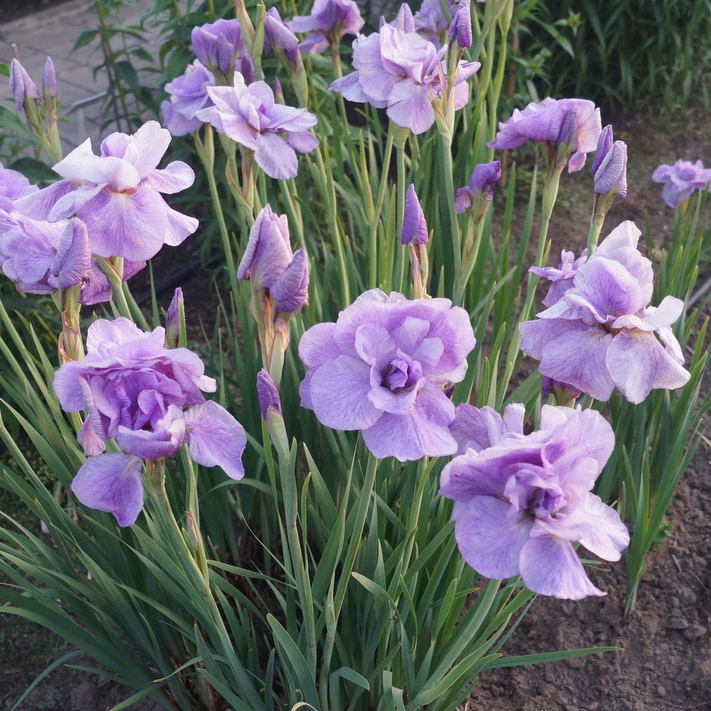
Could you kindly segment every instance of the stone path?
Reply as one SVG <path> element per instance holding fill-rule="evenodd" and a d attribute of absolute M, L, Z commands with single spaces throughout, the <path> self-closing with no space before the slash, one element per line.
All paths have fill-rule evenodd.
<path fill-rule="evenodd" d="M 106 124 L 107 112 L 105 106 L 105 98 L 108 87 L 108 79 L 105 71 L 99 71 L 94 78 L 94 68 L 103 64 L 103 56 L 96 41 L 77 50 L 72 49 L 83 31 L 98 28 L 98 20 L 91 0 L 72 0 L 67 3 L 31 15 L 27 17 L 0 25 L 0 62 L 9 63 L 14 56 L 18 57 L 37 86 L 41 88 L 42 76 L 46 57 L 50 56 L 54 63 L 57 77 L 58 97 L 61 104 L 60 114 L 65 120 L 60 125 L 60 134 L 65 154 L 90 137 L 96 153 L 101 139 L 116 128 L 115 124 Z M 137 0 L 136 7 L 123 7 L 121 17 L 124 25 L 137 24 L 146 9 L 153 6 L 153 0 Z M 14 103 L 7 78 L 0 76 L 0 104 L 14 108 Z M 144 47 L 150 51 L 150 47 L 143 43 Z"/>

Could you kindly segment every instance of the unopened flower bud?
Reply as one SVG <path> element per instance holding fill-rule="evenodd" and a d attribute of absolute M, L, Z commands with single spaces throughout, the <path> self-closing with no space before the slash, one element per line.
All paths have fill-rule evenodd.
<path fill-rule="evenodd" d="M 257 375 L 257 380 L 256 385 L 261 415 L 266 421 L 269 410 L 272 410 L 280 415 L 282 412 L 280 398 L 278 390 L 272 378 L 266 370 L 262 369 Z"/>
<path fill-rule="evenodd" d="M 176 348 L 181 345 L 181 341 L 185 341 L 185 326 L 184 301 L 182 289 L 179 286 L 176 290 L 166 313 L 165 332 L 165 343 L 167 348 Z"/>
<path fill-rule="evenodd" d="M 627 194 L 627 180 L 626 176 L 627 164 L 627 145 L 621 141 L 615 141 L 602 160 L 594 175 L 594 192 L 601 195 L 610 194 L 625 198 Z"/>
<path fill-rule="evenodd" d="M 401 237 L 401 241 L 402 245 L 413 244 L 423 245 L 428 243 L 428 230 L 424 214 L 419 200 L 415 190 L 414 184 L 410 184 L 407 193 L 404 211 L 403 223 Z"/>
<path fill-rule="evenodd" d="M 481 216 L 492 199 L 494 188 L 502 173 L 500 160 L 477 165 L 473 171 L 468 185 L 456 191 L 455 208 L 458 215 L 470 210 L 474 216 Z"/>
<path fill-rule="evenodd" d="M 13 58 L 11 63 L 10 82 L 10 88 L 14 96 L 18 111 L 22 112 L 26 112 L 27 108 L 25 104 L 30 102 L 34 102 L 35 106 L 41 97 L 34 83 L 22 65 L 18 60 Z"/>
<path fill-rule="evenodd" d="M 43 95 L 45 99 L 50 98 L 55 98 L 57 93 L 57 87 L 55 70 L 54 65 L 50 57 L 46 58 L 43 76 Z"/>
<path fill-rule="evenodd" d="M 283 273 L 274 283 L 270 290 L 271 297 L 275 300 L 278 314 L 286 314 L 296 312 L 308 303 L 309 268 L 308 257 L 303 247 L 295 252 L 292 260 Z"/>
<path fill-rule="evenodd" d="M 613 136 L 613 130 L 611 125 L 607 125 L 602 130 L 599 137 L 595 154 L 591 168 L 591 173 L 595 175 L 603 160 L 612 147 L 614 141 Z"/>
<path fill-rule="evenodd" d="M 448 36 L 448 40 L 451 44 L 455 40 L 461 48 L 466 49 L 471 47 L 473 38 L 471 18 L 470 0 L 462 0 L 459 4 L 459 8 L 454 15 L 449 28 Z"/>

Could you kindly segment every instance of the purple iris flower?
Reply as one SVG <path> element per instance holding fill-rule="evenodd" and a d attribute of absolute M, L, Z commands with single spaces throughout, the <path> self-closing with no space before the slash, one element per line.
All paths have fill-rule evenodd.
<path fill-rule="evenodd" d="M 195 461 L 206 466 L 220 466 L 231 478 L 238 479 L 244 475 L 241 457 L 246 444 L 246 436 L 242 427 L 226 410 L 213 401 L 206 401 L 202 393 L 216 391 L 215 380 L 204 375 L 204 365 L 198 356 L 183 348 L 165 349 L 165 330 L 160 327 L 149 333 L 143 332 L 127 319 L 120 318 L 113 321 L 97 320 L 89 328 L 87 338 L 87 354 L 84 360 L 65 363 L 55 374 L 54 385 L 61 406 L 66 412 L 89 411 L 77 439 L 89 457 L 76 475 L 71 488 L 79 500 L 89 507 L 113 513 L 121 526 L 132 525 L 142 509 L 141 460 L 174 456 L 183 442 L 188 444 L 190 456 Z M 105 453 L 105 440 L 116 439 L 122 453 Z"/>
<path fill-rule="evenodd" d="M 471 210 L 475 215 L 482 213 L 487 203 L 492 200 L 494 188 L 502 173 L 500 160 L 477 165 L 472 172 L 468 186 L 462 187 L 456 191 L 455 208 L 458 215 Z"/>
<path fill-rule="evenodd" d="M 316 0 L 309 16 L 295 16 L 288 24 L 292 32 L 310 33 L 300 45 L 302 52 L 314 54 L 322 53 L 330 46 L 338 43 L 345 34 L 358 34 L 364 23 L 357 4 L 354 0 Z"/>
<path fill-rule="evenodd" d="M 224 80 L 229 80 L 233 71 L 241 72 L 248 84 L 254 80 L 254 66 L 241 30 L 239 20 L 235 19 L 230 20 L 220 19 L 213 23 L 209 23 L 192 29 L 191 40 L 195 54 L 200 63 L 215 75 L 220 75 Z"/>
<path fill-rule="evenodd" d="M 653 173 L 652 180 L 659 183 L 663 183 L 662 197 L 669 207 L 676 209 L 690 197 L 696 190 L 708 190 L 711 183 L 711 169 L 705 169 L 702 162 L 698 160 L 694 163 L 682 160 L 678 160 L 674 165 L 661 164 Z"/>
<path fill-rule="evenodd" d="M 455 417 L 455 407 L 442 389 L 446 384 L 462 381 L 467 368 L 466 357 L 476 344 L 468 313 L 444 298 L 410 300 L 396 292 L 387 295 L 377 288 L 363 294 L 340 314 L 336 323 L 316 324 L 304 334 L 299 345 L 299 355 L 308 370 L 300 388 L 302 404 L 313 411 L 325 426 L 343 430 L 361 430 L 366 446 L 378 458 L 392 456 L 402 461 L 453 454 L 458 448 L 449 428 Z"/>
<path fill-rule="evenodd" d="M 35 220 L 16 213 L 11 214 L 0 210 L 0 264 L 6 276 L 12 280 L 22 293 L 53 294 L 59 289 L 82 283 L 90 267 L 91 253 L 86 226 L 78 218 L 52 223 Z"/>
<path fill-rule="evenodd" d="M 413 243 L 419 245 L 423 245 L 428 243 L 429 239 L 428 229 L 422 207 L 415 190 L 414 184 L 410 184 L 407 192 L 404 213 L 403 223 L 401 237 L 401 243 L 405 245 Z"/>
<path fill-rule="evenodd" d="M 165 127 L 174 136 L 184 136 L 197 130 L 201 127 L 203 122 L 195 116 L 197 111 L 213 105 L 207 91 L 208 86 L 215 86 L 216 82 L 213 74 L 201 64 L 199 60 L 195 60 L 192 65 L 188 66 L 185 73 L 165 86 L 165 90 L 170 96 L 170 100 L 162 102 L 161 109 Z"/>
<path fill-rule="evenodd" d="M 0 162 L 0 210 L 11 212 L 14 208 L 13 204 L 15 200 L 37 192 L 38 188 L 30 183 L 28 179 L 20 172 L 6 168 Z"/>
<path fill-rule="evenodd" d="M 447 74 L 443 58 L 447 47 L 439 48 L 413 31 L 407 32 L 396 25 L 383 24 L 378 33 L 356 39 L 353 45 L 353 66 L 356 71 L 332 83 L 329 89 L 340 92 L 349 101 L 369 103 L 377 108 L 386 108 L 388 116 L 396 125 L 410 129 L 415 135 L 427 131 L 435 122 L 433 103 L 442 93 L 441 79 Z M 466 80 L 480 68 L 479 62 L 460 62 L 453 90 L 453 99 L 455 110 L 465 106 L 469 98 L 469 88 Z"/>
<path fill-rule="evenodd" d="M 490 441 L 479 449 L 473 447 L 453 459 L 442 471 L 440 494 L 455 501 L 452 515 L 457 543 L 464 560 L 483 576 L 500 580 L 521 574 L 525 584 L 534 592 L 564 599 L 580 599 L 590 595 L 604 595 L 590 581 L 571 543 L 576 541 L 592 553 L 605 560 L 616 561 L 629 543 L 629 534 L 617 513 L 591 491 L 614 446 L 614 435 L 610 426 L 598 412 L 543 405 L 539 430 L 524 436 L 519 411 L 506 422 L 492 410 L 482 416 Z M 472 440 L 476 441 L 482 432 L 474 430 Z"/>
<path fill-rule="evenodd" d="M 233 87 L 208 87 L 208 94 L 216 106 L 198 111 L 196 115 L 199 119 L 211 123 L 217 131 L 225 134 L 233 140 L 252 150 L 257 163 L 271 178 L 286 179 L 296 177 L 298 170 L 296 152 L 305 153 L 313 151 L 318 145 L 318 139 L 307 130 L 317 123 L 317 118 L 306 110 L 277 104 L 271 89 L 263 80 L 247 85 L 240 72 L 235 72 Z"/>
<path fill-rule="evenodd" d="M 540 374 L 570 385 L 604 402 L 609 399 L 616 386 L 630 402 L 639 403 L 655 388 L 675 389 L 684 385 L 691 375 L 683 367 L 684 357 L 678 342 L 670 327 L 681 315 L 685 304 L 672 296 L 665 297 L 658 308 L 648 305 L 653 292 L 653 272 L 651 262 L 642 256 L 636 248 L 640 233 L 632 222 L 626 221 L 617 227 L 598 247 L 592 256 L 576 269 L 570 288 L 548 309 L 538 314 L 538 319 L 520 323 L 521 348 L 526 354 L 540 361 Z"/>
<path fill-rule="evenodd" d="M 249 279 L 255 289 L 262 289 L 276 304 L 277 313 L 288 313 L 298 311 L 308 300 L 309 269 L 307 256 L 303 247 L 292 253 L 287 219 L 286 215 L 277 216 L 269 205 L 266 205 L 259 213 L 251 229 L 248 243 L 237 273 L 238 280 Z"/>
<path fill-rule="evenodd" d="M 515 109 L 511 117 L 505 122 L 499 124 L 499 130 L 494 140 L 487 145 L 495 149 L 510 149 L 518 147 L 531 140 L 545 144 L 551 149 L 562 149 L 565 154 L 572 153 L 568 165 L 569 172 L 579 171 L 584 165 L 587 153 L 595 151 L 601 130 L 600 112 L 591 101 L 579 99 L 564 99 L 558 100 L 547 98 L 540 103 L 530 102 L 523 111 Z"/>
<path fill-rule="evenodd" d="M 542 303 L 547 307 L 551 307 L 560 300 L 560 299 L 567 290 L 573 287 L 573 279 L 578 269 L 587 260 L 587 249 L 583 249 L 580 257 L 576 260 L 573 251 L 561 250 L 561 261 L 558 268 L 550 267 L 531 267 L 529 271 L 552 282 L 548 292 Z"/>
<path fill-rule="evenodd" d="M 74 215 L 83 220 L 87 227 L 93 253 L 106 258 L 121 257 L 140 263 L 154 256 L 164 244 L 176 246 L 199 227 L 197 219 L 179 213 L 168 206 L 161 194 L 170 194 L 186 189 L 195 181 L 192 169 L 183 161 L 173 161 L 164 169 L 156 169 L 171 140 L 170 133 L 155 121 L 148 121 L 132 135 L 115 132 L 102 141 L 100 157 L 93 154 L 90 138 L 53 167 L 64 179 L 38 192 L 15 201 L 16 210 L 35 218 L 54 221 Z"/>

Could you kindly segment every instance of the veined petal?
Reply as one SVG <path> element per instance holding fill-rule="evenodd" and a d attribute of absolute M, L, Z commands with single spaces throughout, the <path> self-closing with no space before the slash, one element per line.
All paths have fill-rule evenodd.
<path fill-rule="evenodd" d="M 122 453 L 108 453 L 88 458 L 78 471 L 72 483 L 72 491 L 81 503 L 91 508 L 111 513 L 115 516 L 120 526 L 129 526 L 134 523 L 143 507 L 143 490 L 141 474 L 142 462 L 140 458 Z"/>
<path fill-rule="evenodd" d="M 643 401 L 652 389 L 660 388 L 667 389 L 676 389 L 687 383 L 691 375 L 665 349 L 657 340 L 652 332 L 622 330 L 614 337 L 605 357 L 606 366 L 616 386 L 630 402 L 637 404 Z"/>
<path fill-rule="evenodd" d="M 87 139 L 84 143 L 70 153 L 61 161 L 55 165 L 53 169 L 64 178 L 79 181 L 97 184 L 109 184 L 116 190 L 123 190 L 136 187 L 142 177 L 135 166 L 123 159 L 109 156 L 101 157 L 95 155 L 91 148 L 91 140 Z"/>
<path fill-rule="evenodd" d="M 519 555 L 529 539 L 532 522 L 527 519 L 524 512 L 512 512 L 512 507 L 502 499 L 486 496 L 477 496 L 467 502 L 458 502 L 454 511 L 455 535 L 459 549 L 465 561 L 480 574 L 488 578 L 501 579 L 512 577 L 520 572 Z"/>
<path fill-rule="evenodd" d="M 173 194 L 188 188 L 193 184 L 195 177 L 194 172 L 190 166 L 181 161 L 172 161 L 166 168 L 161 170 L 157 169 L 150 172 L 148 176 L 144 179 L 143 184 L 152 188 L 161 193 L 169 194 Z"/>
<path fill-rule="evenodd" d="M 294 149 L 282 138 L 274 133 L 266 132 L 260 134 L 255 154 L 255 160 L 266 174 L 273 178 L 281 180 L 292 178 L 298 174 L 298 161 Z"/>
<path fill-rule="evenodd" d="M 166 129 L 161 127 L 159 121 L 151 120 L 142 125 L 131 138 L 136 150 L 137 157 L 133 162 L 136 169 L 143 178 L 147 177 L 157 166 L 170 145 L 171 137 L 170 132 Z"/>
<path fill-rule="evenodd" d="M 556 598 L 577 600 L 591 595 L 601 596 L 606 594 L 591 583 L 570 542 L 553 536 L 545 535 L 531 538 L 522 548 L 520 559 L 520 572 L 527 587 L 534 592 Z"/>
<path fill-rule="evenodd" d="M 434 124 L 435 116 L 430 97 L 430 89 L 428 84 L 417 84 L 414 80 L 407 79 L 398 82 L 394 85 L 388 97 L 387 115 L 393 122 L 402 127 L 408 128 L 415 134 L 420 134 L 425 132 Z"/>
<path fill-rule="evenodd" d="M 310 396 L 313 408 L 319 420 L 328 427 L 346 430 L 363 429 L 372 426 L 381 414 L 369 400 L 368 395 L 370 388 L 370 367 L 362 360 L 348 356 L 340 356 L 334 360 L 327 361 L 316 370 L 310 381 Z"/>
<path fill-rule="evenodd" d="M 241 424 L 225 409 L 212 400 L 189 408 L 184 414 L 190 456 L 196 462 L 205 466 L 220 466 L 230 478 L 237 480 L 244 476 L 242 457 L 247 441 L 245 432 Z"/>
<path fill-rule="evenodd" d="M 151 258 L 159 251 L 164 242 L 168 226 L 167 206 L 160 194 L 148 187 L 139 187 L 132 193 L 113 193 L 105 190 L 99 193 L 91 202 L 84 206 L 78 215 L 86 224 L 94 253 L 106 258 L 121 256 L 134 261 L 143 261 Z"/>

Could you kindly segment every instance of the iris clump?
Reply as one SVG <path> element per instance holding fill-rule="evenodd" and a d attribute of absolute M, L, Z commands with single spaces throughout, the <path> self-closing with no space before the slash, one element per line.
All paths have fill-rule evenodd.
<path fill-rule="evenodd" d="M 305 333 L 299 344 L 299 356 L 308 368 L 300 389 L 302 404 L 313 411 L 323 424 L 334 429 L 361 430 L 368 449 L 378 458 L 393 456 L 401 461 L 415 460 L 425 456 L 441 456 L 455 453 L 457 445 L 448 428 L 455 417 L 455 407 L 442 389 L 446 384 L 462 381 L 467 369 L 466 357 L 476 344 L 467 312 L 443 298 L 410 300 L 398 293 L 387 295 L 378 288 L 364 293 L 339 315 L 338 322 L 316 324 Z"/>
<path fill-rule="evenodd" d="M 464 559 L 478 572 L 487 577 L 501 579 L 521 575 L 528 589 L 565 600 L 605 594 L 591 583 L 572 545 L 575 541 L 604 560 L 617 561 L 629 543 L 629 533 L 616 512 L 591 491 L 614 447 L 614 435 L 611 427 L 598 412 L 543 405 L 539 429 L 526 436 L 523 431 L 523 412 L 519 405 L 509 405 L 503 418 L 492 410 L 482 411 L 472 407 L 458 433 L 460 439 L 467 438 L 467 449 L 445 466 L 441 476 L 440 494 L 455 501 L 452 515 L 457 543 Z"/>

